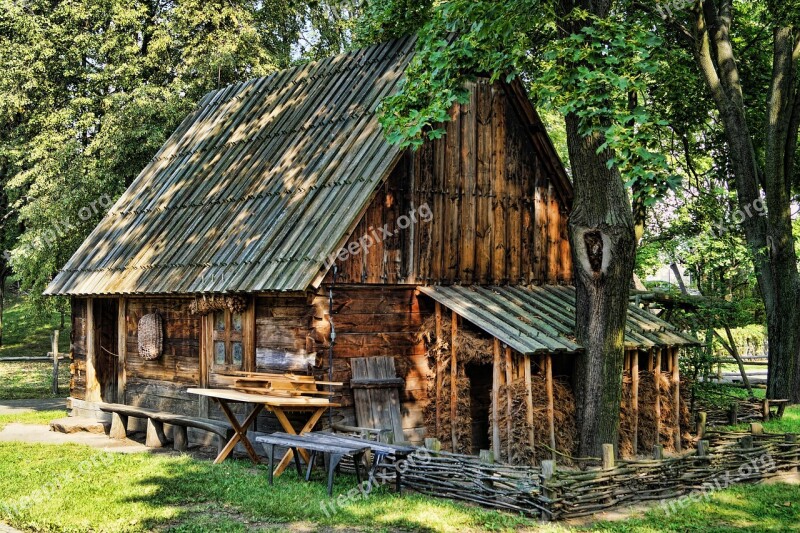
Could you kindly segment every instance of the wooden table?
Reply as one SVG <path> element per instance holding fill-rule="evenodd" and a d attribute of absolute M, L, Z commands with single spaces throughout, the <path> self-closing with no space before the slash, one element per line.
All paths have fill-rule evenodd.
<path fill-rule="evenodd" d="M 254 464 L 260 464 L 260 459 L 253 446 L 247 437 L 247 430 L 255 421 L 259 413 L 265 408 L 275 414 L 285 432 L 291 435 L 303 434 L 312 430 L 314 426 L 328 408 L 341 406 L 331 402 L 326 398 L 302 397 L 288 397 L 242 392 L 230 389 L 212 389 L 190 388 L 186 392 L 208 397 L 217 402 L 228 419 L 234 431 L 234 435 L 215 459 L 214 464 L 218 464 L 227 458 L 232 452 L 237 444 L 241 442 Z M 286 415 L 285 411 L 309 411 L 311 415 L 298 434 Z M 230 402 L 237 403 L 253 404 L 253 409 L 241 424 L 229 406 Z M 289 448 L 275 469 L 273 475 L 279 476 L 289 464 L 293 457 L 293 452 Z M 309 457 L 306 451 L 301 449 L 299 452 L 304 461 L 309 462 Z"/>

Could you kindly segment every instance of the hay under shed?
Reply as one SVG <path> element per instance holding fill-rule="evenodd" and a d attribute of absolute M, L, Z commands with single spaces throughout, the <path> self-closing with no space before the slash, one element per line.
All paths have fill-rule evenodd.
<path fill-rule="evenodd" d="M 519 465 L 532 465 L 542 460 L 551 458 L 549 421 L 547 415 L 547 404 L 546 381 L 543 375 L 533 375 L 531 381 L 533 412 L 533 423 L 535 451 L 529 447 L 529 428 L 527 423 L 526 390 L 524 379 L 517 379 L 511 384 L 512 408 L 511 457 L 508 461 L 507 408 L 506 386 L 501 386 L 499 402 L 499 424 L 502 447 L 501 453 L 504 460 Z M 559 453 L 570 456 L 575 454 L 577 441 L 577 431 L 575 417 L 576 406 L 573 392 L 567 380 L 553 379 L 554 403 L 554 422 L 556 449 Z M 559 464 L 570 464 L 569 458 L 559 455 Z M 490 421 L 490 437 L 492 433 L 492 426 Z"/>
<path fill-rule="evenodd" d="M 424 421 L 428 434 L 440 440 L 444 450 L 467 454 L 472 453 L 472 422 L 470 393 L 471 383 L 464 370 L 464 365 L 472 363 L 491 363 L 493 358 L 493 343 L 491 339 L 460 324 L 457 334 L 457 406 L 455 421 L 451 416 L 450 368 L 451 360 L 451 329 L 452 325 L 450 317 L 443 314 L 441 323 L 442 338 L 437 338 L 435 316 L 429 316 L 422 325 L 417 337 L 424 341 L 427 350 L 429 367 L 428 394 L 430 400 L 424 410 Z M 441 397 L 439 405 L 439 432 L 436 431 L 436 374 L 437 362 L 441 372 Z M 452 451 L 452 428 L 455 424 L 457 443 L 457 449 Z"/>

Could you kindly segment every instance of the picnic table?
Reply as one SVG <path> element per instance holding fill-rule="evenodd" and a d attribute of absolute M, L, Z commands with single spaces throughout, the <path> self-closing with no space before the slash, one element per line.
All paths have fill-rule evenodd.
<path fill-rule="evenodd" d="M 219 404 L 234 430 L 234 434 L 215 459 L 214 464 L 220 463 L 232 453 L 236 445 L 241 442 L 254 464 L 260 464 L 261 460 L 247 436 L 248 430 L 262 410 L 266 408 L 275 415 L 284 431 L 290 435 L 301 435 L 310 431 L 328 408 L 341 406 L 337 403 L 332 403 L 329 399 L 301 396 L 282 396 L 245 392 L 228 389 L 189 388 L 188 393 L 208 397 Z M 308 411 L 310 416 L 300 431 L 296 431 L 286 415 L 286 411 Z M 252 404 L 253 408 L 247 415 L 241 424 L 230 407 L 230 403 Z M 293 457 L 293 449 L 288 449 L 274 471 L 274 476 L 279 476 L 289 464 Z M 308 462 L 310 458 L 305 450 L 297 449 L 304 461 Z"/>

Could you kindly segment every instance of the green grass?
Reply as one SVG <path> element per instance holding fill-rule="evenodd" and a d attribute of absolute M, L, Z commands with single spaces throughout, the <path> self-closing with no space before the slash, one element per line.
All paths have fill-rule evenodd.
<path fill-rule="evenodd" d="M 57 396 L 52 394 L 52 363 L 0 362 L 0 400 L 38 398 L 64 397 L 68 394 L 70 377 L 69 366 L 69 360 L 59 362 L 59 392 Z"/>
<path fill-rule="evenodd" d="M 769 433 L 791 433 L 800 434 L 800 405 L 793 405 L 786 408 L 784 415 L 781 419 L 775 419 L 762 423 L 764 430 Z M 726 426 L 720 429 L 727 430 L 731 430 L 740 431 L 749 429 L 749 424 L 744 423 L 733 426 Z"/>
<path fill-rule="evenodd" d="M 5 415 L 0 415 L 0 432 L 8 423 L 35 424 L 47 424 L 52 420 L 65 417 L 68 412 L 61 410 L 50 410 L 46 411 L 37 411 Z"/>
<path fill-rule="evenodd" d="M 52 363 L 3 362 L 2 358 L 44 356 L 52 349 L 50 337 L 52 331 L 60 326 L 60 315 L 56 313 L 44 318 L 33 307 L 31 303 L 19 296 L 13 295 L 6 298 L 6 308 L 4 314 L 3 344 L 0 348 L 0 400 L 32 398 L 49 398 L 54 396 L 51 391 L 52 375 Z M 63 359 L 60 363 L 59 382 L 59 397 L 67 396 L 69 384 L 69 361 Z M 67 321 L 65 330 L 60 332 L 59 343 L 59 353 L 69 352 L 70 325 Z"/>
<path fill-rule="evenodd" d="M 406 492 L 401 498 L 380 488 L 365 500 L 357 498 L 340 506 L 338 511 L 327 516 L 320 504 L 331 502 L 319 477 L 310 483 L 300 482 L 294 473 L 288 471 L 269 487 L 265 466 L 254 467 L 245 461 L 227 461 L 219 466 L 184 455 L 139 453 L 131 454 L 112 454 L 78 445 L 24 445 L 0 442 L 0 478 L 3 482 L 0 498 L 0 519 L 20 529 L 34 531 L 174 531 L 179 532 L 264 530 L 281 532 L 296 526 L 295 530 L 312 531 L 357 528 L 364 531 L 422 531 L 427 532 L 506 531 L 516 530 L 562 532 L 593 531 L 650 533 L 660 531 L 760 531 L 769 532 L 800 531 L 800 486 L 781 484 L 739 486 L 713 494 L 708 501 L 693 502 L 670 515 L 658 505 L 638 517 L 583 526 L 545 525 L 521 517 Z M 339 476 L 334 489 L 334 498 L 356 486 L 353 477 Z M 31 414 L 31 422 L 40 415 Z"/>
<path fill-rule="evenodd" d="M 60 328 L 60 314 L 54 312 L 48 317 L 42 317 L 33 304 L 21 296 L 12 294 L 8 290 L 5 305 L 5 310 L 3 316 L 3 342 L 0 348 L 0 358 L 11 357 L 45 356 L 51 349 L 50 336 L 53 330 Z M 69 352 L 71 324 L 68 315 L 65 321 L 65 329 L 60 332 L 59 343 L 59 352 Z"/>

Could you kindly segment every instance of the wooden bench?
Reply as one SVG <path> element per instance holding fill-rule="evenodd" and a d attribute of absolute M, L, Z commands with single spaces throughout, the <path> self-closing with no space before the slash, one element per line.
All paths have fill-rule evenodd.
<path fill-rule="evenodd" d="M 145 408 L 120 404 L 100 404 L 100 410 L 112 414 L 112 423 L 109 437 L 117 439 L 125 439 L 127 435 L 127 423 L 129 417 L 147 419 L 146 446 L 157 448 L 165 446 L 168 442 L 163 427 L 165 423 L 173 426 L 173 448 L 178 451 L 185 451 L 188 447 L 188 428 L 193 428 L 209 432 L 217 436 L 217 448 L 219 452 L 233 435 L 233 429 L 227 424 L 221 421 L 193 417 L 163 412 Z"/>
<path fill-rule="evenodd" d="M 789 399 L 764 399 L 762 403 L 762 415 L 765 422 L 771 419 L 780 419 L 784 416 L 785 409 L 789 402 Z M 774 415 L 770 412 L 772 407 L 776 407 L 776 412 Z"/>
<path fill-rule="evenodd" d="M 327 470 L 327 485 L 328 495 L 332 497 L 332 490 L 334 473 L 339 463 L 344 456 L 354 456 L 357 481 L 361 483 L 360 469 L 359 465 L 364 455 L 369 449 L 366 443 L 350 444 L 345 443 L 337 444 L 323 442 L 309 437 L 309 434 L 299 435 L 291 435 L 287 433 L 277 432 L 269 435 L 259 436 L 254 439 L 264 447 L 269 459 L 269 484 L 273 485 L 273 472 L 275 449 L 278 446 L 293 450 L 294 463 L 299 477 L 303 477 L 300 461 L 299 449 L 311 452 L 305 477 L 306 481 L 310 480 L 311 471 L 318 453 L 323 454 Z"/>
<path fill-rule="evenodd" d="M 369 479 L 373 479 L 379 468 L 390 468 L 394 469 L 395 475 L 395 488 L 399 494 L 402 490 L 401 470 L 398 466 L 398 461 L 404 460 L 415 451 L 415 448 L 408 446 L 397 445 L 367 440 L 357 437 L 324 432 L 312 432 L 302 435 L 305 437 L 319 443 L 344 446 L 368 446 L 373 455 L 372 462 L 369 473 Z M 391 456 L 395 458 L 394 464 L 388 464 L 384 461 Z"/>

